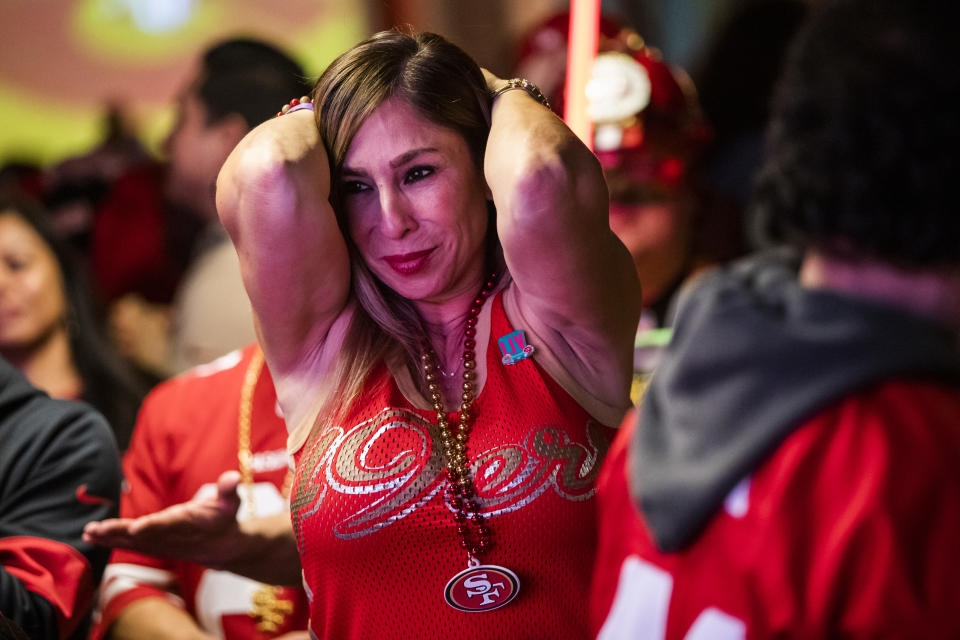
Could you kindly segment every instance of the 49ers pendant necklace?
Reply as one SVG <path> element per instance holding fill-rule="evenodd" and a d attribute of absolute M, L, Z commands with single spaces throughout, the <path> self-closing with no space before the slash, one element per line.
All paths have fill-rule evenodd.
<path fill-rule="evenodd" d="M 466 569 L 457 574 L 448 582 L 444 591 L 444 598 L 449 605 L 461 611 L 470 612 L 484 612 L 494 610 L 507 604 L 515 598 L 519 591 L 519 579 L 513 571 L 497 565 L 483 565 L 475 558 L 471 558 Z"/>
<path fill-rule="evenodd" d="M 424 378 L 440 431 L 439 439 L 445 455 L 446 467 L 445 472 L 449 485 L 449 496 L 453 509 L 461 546 L 468 553 L 468 567 L 454 576 L 444 588 L 444 598 L 451 607 L 466 612 L 485 612 L 504 606 L 514 599 L 519 591 L 519 579 L 513 571 L 496 565 L 481 564 L 477 558 L 492 548 L 490 531 L 485 518 L 480 512 L 469 470 L 466 447 L 468 439 L 472 406 L 476 390 L 476 327 L 482 306 L 496 285 L 497 275 L 492 274 L 472 304 L 467 316 L 462 360 L 463 372 L 462 394 L 457 424 L 452 426 L 444 407 L 441 388 L 437 373 L 437 359 L 428 341 L 421 357 Z M 471 524 L 475 529 L 474 535 L 470 533 Z"/>

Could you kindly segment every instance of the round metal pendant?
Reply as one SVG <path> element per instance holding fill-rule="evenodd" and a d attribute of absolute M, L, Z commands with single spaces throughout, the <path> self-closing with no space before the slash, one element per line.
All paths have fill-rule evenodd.
<path fill-rule="evenodd" d="M 477 565 L 460 572 L 447 583 L 444 593 L 445 600 L 453 608 L 467 612 L 484 612 L 494 610 L 511 602 L 519 593 L 519 580 L 516 574 L 507 568 L 494 565 Z"/>

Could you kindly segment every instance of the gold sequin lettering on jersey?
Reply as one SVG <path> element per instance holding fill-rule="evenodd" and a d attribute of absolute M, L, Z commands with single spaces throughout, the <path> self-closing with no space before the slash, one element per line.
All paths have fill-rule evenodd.
<path fill-rule="evenodd" d="M 599 472 L 598 461 L 602 461 L 609 447 L 609 440 L 604 436 L 603 427 L 591 421 L 586 428 L 588 447 L 569 440 L 565 434 L 550 426 L 543 427 L 531 433 L 523 446 L 507 445 L 487 451 L 477 457 L 474 463 L 478 497 L 486 512 L 492 515 L 514 511 L 525 506 L 551 488 L 557 495 L 572 501 L 586 500 L 594 495 L 596 478 Z"/>
<path fill-rule="evenodd" d="M 340 521 L 334 528 L 334 533 L 343 540 L 365 535 L 403 517 L 421 504 L 431 499 L 440 488 L 441 460 L 439 443 L 428 424 L 416 414 L 388 409 L 373 419 L 350 430 L 334 445 L 329 467 L 325 478 L 327 486 L 338 493 L 376 497 L 369 506 Z"/>
<path fill-rule="evenodd" d="M 337 494 L 352 505 L 333 527 L 334 534 L 341 539 L 359 538 L 406 517 L 440 494 L 446 508 L 455 511 L 445 492 L 449 482 L 443 474 L 439 439 L 424 419 L 409 410 L 387 408 L 374 417 L 349 429 L 330 428 L 320 434 L 316 443 L 307 453 L 306 466 L 292 505 L 294 525 L 299 540 L 301 522 L 319 509 L 329 490 Z M 594 495 L 599 465 L 610 445 L 602 427 L 592 421 L 586 423 L 586 445 L 571 441 L 567 435 L 550 424 L 531 430 L 523 443 L 502 445 L 477 453 L 470 465 L 471 476 L 475 479 L 476 499 L 486 514 L 495 515 L 520 509 L 548 491 L 570 501 L 586 500 Z"/>

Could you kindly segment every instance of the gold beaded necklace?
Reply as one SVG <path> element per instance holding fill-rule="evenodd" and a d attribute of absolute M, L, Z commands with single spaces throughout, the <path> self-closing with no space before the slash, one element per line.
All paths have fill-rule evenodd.
<path fill-rule="evenodd" d="M 493 610 L 510 602 L 519 592 L 519 580 L 515 573 L 504 567 L 480 564 L 479 557 L 492 549 L 491 532 L 488 521 L 480 512 L 470 474 L 467 449 L 473 405 L 476 395 L 476 341 L 478 318 L 484 302 L 493 291 L 497 280 L 497 274 L 492 274 L 469 308 L 464 335 L 464 349 L 462 357 L 463 375 L 461 400 L 457 423 L 452 425 L 447 415 L 438 378 L 437 359 L 432 347 L 427 341 L 421 359 L 424 379 L 440 432 L 439 437 L 446 463 L 445 475 L 449 483 L 448 495 L 454 510 L 454 516 L 461 546 L 468 554 L 468 568 L 454 576 L 446 585 L 444 595 L 448 604 L 461 611 L 478 612 Z M 471 524 L 476 531 L 471 534 Z"/>
<path fill-rule="evenodd" d="M 256 517 L 253 475 L 253 455 L 251 449 L 251 438 L 253 395 L 264 364 L 264 357 L 261 349 L 256 347 L 244 376 L 240 396 L 238 426 L 238 458 L 241 481 L 245 489 L 247 509 L 250 517 Z M 256 620 L 256 625 L 259 631 L 267 633 L 277 632 L 294 608 L 293 602 L 283 597 L 284 591 L 282 587 L 264 584 L 253 593 L 249 615 Z M 281 493 L 285 497 L 288 493 L 293 476 L 288 470 Z"/>

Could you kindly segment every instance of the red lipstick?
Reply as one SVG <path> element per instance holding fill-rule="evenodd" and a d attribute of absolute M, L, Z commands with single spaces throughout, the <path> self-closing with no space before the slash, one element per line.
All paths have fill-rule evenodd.
<path fill-rule="evenodd" d="M 384 256 L 383 259 L 387 264 L 399 274 L 408 276 L 416 274 L 426 266 L 430 255 L 434 251 L 434 247 L 429 249 L 403 254 Z"/>

